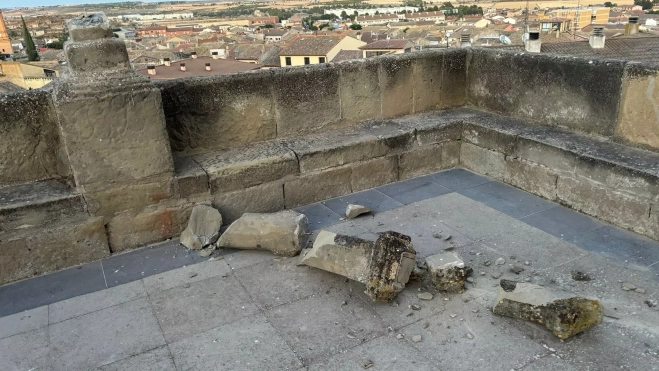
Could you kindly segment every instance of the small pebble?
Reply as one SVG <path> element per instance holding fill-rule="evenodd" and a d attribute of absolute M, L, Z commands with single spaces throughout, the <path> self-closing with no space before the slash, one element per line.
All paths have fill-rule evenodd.
<path fill-rule="evenodd" d="M 505 263 L 505 259 L 501 257 L 500 257 L 495 260 L 495 265 L 504 265 Z"/>
<path fill-rule="evenodd" d="M 422 300 L 431 300 L 433 299 L 433 295 L 431 293 L 427 292 L 425 292 L 417 294 L 417 297 Z"/>
<path fill-rule="evenodd" d="M 404 339 L 404 335 L 399 333 L 399 334 L 396 335 L 396 338 L 400 340 L 403 339 Z"/>
<path fill-rule="evenodd" d="M 450 234 L 444 238 L 444 241 L 447 241 L 451 239 L 452 237 Z"/>
<path fill-rule="evenodd" d="M 497 272 L 491 274 L 492 278 L 497 279 L 499 279 L 501 277 L 501 273 Z"/>
<path fill-rule="evenodd" d="M 622 289 L 626 291 L 635 290 L 636 288 L 633 284 L 624 282 L 622 285 Z"/>
<path fill-rule="evenodd" d="M 421 335 L 415 335 L 412 337 L 412 341 L 416 343 L 421 342 L 422 338 Z"/>
<path fill-rule="evenodd" d="M 467 339 L 473 339 L 474 337 L 471 333 L 467 333 L 466 336 Z"/>
<path fill-rule="evenodd" d="M 434 232 L 433 237 L 437 239 L 441 239 L 442 238 L 441 234 L 437 233 L 435 233 Z"/>
<path fill-rule="evenodd" d="M 486 274 L 486 272 L 479 272 L 480 276 L 485 276 Z"/>
<path fill-rule="evenodd" d="M 454 318 L 458 315 L 456 314 L 450 314 L 451 319 L 452 318 Z"/>
<path fill-rule="evenodd" d="M 374 365 L 372 361 L 370 360 L 366 360 L 362 363 L 362 367 L 365 369 L 367 369 L 373 366 Z"/>
<path fill-rule="evenodd" d="M 636 292 L 642 294 L 644 294 L 646 292 L 645 289 L 640 288 L 636 288 L 635 291 Z"/>
<path fill-rule="evenodd" d="M 473 277 L 467 277 L 466 280 L 467 282 L 471 283 L 475 282 L 474 281 Z"/>
<path fill-rule="evenodd" d="M 491 260 L 487 259 L 489 260 L 486 260 L 483 264 L 484 266 L 488 266 L 491 265 Z"/>
<path fill-rule="evenodd" d="M 418 305 L 414 304 L 412 305 L 410 305 L 409 308 L 416 311 L 420 310 L 422 308 Z"/>
<path fill-rule="evenodd" d="M 428 323 L 430 322 L 425 322 L 423 326 L 424 329 L 428 328 L 430 324 Z"/>
<path fill-rule="evenodd" d="M 197 276 L 199 274 L 195 272 L 193 272 L 189 274 L 189 278 L 193 278 Z"/>

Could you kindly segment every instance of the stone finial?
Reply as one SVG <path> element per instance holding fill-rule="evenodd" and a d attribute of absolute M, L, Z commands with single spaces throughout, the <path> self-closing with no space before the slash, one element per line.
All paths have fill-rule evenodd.
<path fill-rule="evenodd" d="M 127 50 L 125 44 L 121 41 L 112 37 L 112 30 L 104 13 L 100 12 L 74 18 L 67 21 L 71 39 L 65 45 L 65 53 L 70 71 L 75 74 L 114 71 L 126 71 L 131 69 Z"/>
<path fill-rule="evenodd" d="M 112 38 L 113 33 L 106 15 L 102 12 L 86 15 L 82 15 L 76 18 L 70 19 L 66 22 L 69 32 L 71 41 L 78 42 L 108 38 Z"/>

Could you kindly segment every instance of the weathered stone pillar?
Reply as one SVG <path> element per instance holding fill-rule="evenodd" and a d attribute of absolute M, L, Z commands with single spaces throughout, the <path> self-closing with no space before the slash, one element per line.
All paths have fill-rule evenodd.
<path fill-rule="evenodd" d="M 65 44 L 65 51 L 69 70 L 55 84 L 52 94 L 57 113 L 61 133 L 77 187 L 83 193 L 92 214 L 104 216 L 107 220 L 117 213 L 154 204 L 172 196 L 173 162 L 168 138 L 166 131 L 160 91 L 150 83 L 148 79 L 139 75 L 131 69 L 126 47 L 122 41 L 114 38 L 106 16 L 101 12 L 69 20 L 70 41 Z"/>

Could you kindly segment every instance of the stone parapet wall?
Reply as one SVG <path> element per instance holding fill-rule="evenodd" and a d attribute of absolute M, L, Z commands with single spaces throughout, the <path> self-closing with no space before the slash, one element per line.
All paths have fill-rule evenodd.
<path fill-rule="evenodd" d="M 464 105 L 466 96 L 465 86 L 467 51 L 459 49 L 445 50 L 390 56 L 367 60 L 351 61 L 334 64 L 257 71 L 232 75 L 178 80 L 156 83 L 161 89 L 170 140 L 174 151 L 190 154 L 221 150 L 279 138 L 287 138 L 350 126 L 360 122 Z"/>

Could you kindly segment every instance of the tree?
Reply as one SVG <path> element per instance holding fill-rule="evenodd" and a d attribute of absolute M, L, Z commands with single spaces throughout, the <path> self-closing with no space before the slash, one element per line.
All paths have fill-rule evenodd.
<path fill-rule="evenodd" d="M 353 24 L 349 27 L 353 30 L 361 30 L 362 28 L 362 26 L 358 24 Z"/>
<path fill-rule="evenodd" d="M 69 36 L 68 32 L 63 34 L 57 36 L 58 40 L 59 41 L 46 44 L 46 48 L 56 49 L 60 50 L 64 48 L 64 43 L 68 40 Z"/>
<path fill-rule="evenodd" d="M 262 27 L 267 28 L 274 28 L 274 25 L 270 24 L 266 24 Z"/>
<path fill-rule="evenodd" d="M 345 10 L 343 11 L 342 11 L 340 15 L 341 19 L 347 19 L 348 17 L 348 15 Z"/>
<path fill-rule="evenodd" d="M 642 9 L 645 10 L 651 9 L 653 8 L 653 4 L 652 0 L 634 0 L 634 4 L 642 6 Z"/>
<path fill-rule="evenodd" d="M 451 2 L 444 2 L 442 5 L 442 7 L 447 9 L 451 8 L 455 8 L 454 7 Z"/>
<path fill-rule="evenodd" d="M 35 45 L 31 35 L 28 30 L 25 22 L 22 16 L 21 17 L 23 28 L 24 41 L 26 45 L 27 56 L 29 61 L 37 61 L 40 59 Z"/>
<path fill-rule="evenodd" d="M 18 37 L 19 35 L 16 31 L 12 30 L 13 31 L 9 31 L 9 34 L 8 32 L 10 38 L 14 39 Z"/>

